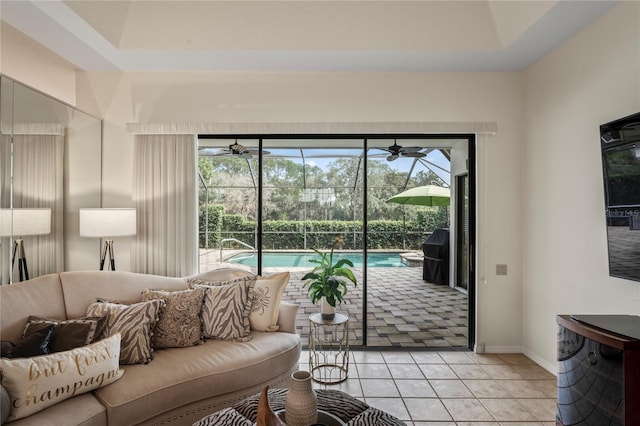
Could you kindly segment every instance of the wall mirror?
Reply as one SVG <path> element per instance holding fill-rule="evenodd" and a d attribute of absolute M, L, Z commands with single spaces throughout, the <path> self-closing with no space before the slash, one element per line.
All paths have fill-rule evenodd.
<path fill-rule="evenodd" d="M 8 284 L 51 273 L 73 270 L 96 269 L 95 260 L 100 249 L 99 240 L 79 237 L 79 208 L 101 206 L 102 121 L 69 105 L 0 74 L 0 284 Z"/>

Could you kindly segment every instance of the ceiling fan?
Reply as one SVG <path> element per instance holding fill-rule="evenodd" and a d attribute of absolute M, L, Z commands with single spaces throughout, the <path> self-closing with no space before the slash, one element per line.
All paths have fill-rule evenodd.
<path fill-rule="evenodd" d="M 387 157 L 387 161 L 393 161 L 401 157 L 405 157 L 420 158 L 425 156 L 426 154 L 422 152 L 420 147 L 405 147 L 398 145 L 394 139 L 394 144 L 385 149 L 391 154 Z"/>
<path fill-rule="evenodd" d="M 229 145 L 229 147 L 225 149 L 216 148 L 208 147 L 203 147 L 199 148 L 200 156 L 227 156 L 250 157 L 257 156 L 259 152 L 259 148 L 248 148 L 240 144 L 236 140 L 233 144 Z M 263 155 L 271 154 L 268 151 L 263 150 Z"/>

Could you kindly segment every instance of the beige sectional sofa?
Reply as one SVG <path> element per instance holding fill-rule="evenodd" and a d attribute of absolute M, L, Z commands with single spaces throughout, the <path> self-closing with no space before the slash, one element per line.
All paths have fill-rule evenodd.
<path fill-rule="evenodd" d="M 208 340 L 203 344 L 184 348 L 161 349 L 153 352 L 153 360 L 147 364 L 122 365 L 124 376 L 111 384 L 88 393 L 75 396 L 28 417 L 9 423 L 13 426 L 40 425 L 107 425 L 114 426 L 137 425 L 188 425 L 211 413 L 258 392 L 266 385 L 286 388 L 291 372 L 296 370 L 300 354 L 300 340 L 295 329 L 295 317 L 299 306 L 281 302 L 278 320 L 279 330 L 275 332 L 251 331 L 252 339 L 247 342 Z M 97 298 L 123 303 L 136 303 L 144 289 L 169 290 L 181 290 L 189 287 L 185 278 L 173 278 L 116 271 L 106 272 L 67 272 L 40 277 L 24 283 L 0 286 L 0 339 L 14 341 L 20 340 L 27 317 L 31 315 L 56 319 L 73 319 L 85 316 L 88 306 Z M 206 280 L 226 280 L 249 274 L 241 270 L 222 269 L 197 277 Z M 3 417 L 8 408 L 2 405 Z"/>

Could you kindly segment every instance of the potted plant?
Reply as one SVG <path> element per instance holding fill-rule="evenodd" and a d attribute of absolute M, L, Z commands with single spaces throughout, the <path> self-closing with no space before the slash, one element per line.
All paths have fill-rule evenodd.
<path fill-rule="evenodd" d="M 310 262 L 317 264 L 312 271 L 304 275 L 302 279 L 305 283 L 302 288 L 308 288 L 308 294 L 310 295 L 312 303 L 316 303 L 322 299 L 321 315 L 322 319 L 331 320 L 335 317 L 335 312 L 336 304 L 345 302 L 344 296 L 346 295 L 348 290 L 347 285 L 350 282 L 357 286 L 357 281 L 355 276 L 349 267 L 353 267 L 353 263 L 347 259 L 340 259 L 334 265 L 333 260 L 333 250 L 328 254 L 314 249 L 321 259 L 311 259 Z"/>

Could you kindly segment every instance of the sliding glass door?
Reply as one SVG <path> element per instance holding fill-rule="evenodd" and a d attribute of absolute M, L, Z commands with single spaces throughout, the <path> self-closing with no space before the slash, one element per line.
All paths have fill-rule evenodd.
<path fill-rule="evenodd" d="M 305 344 L 309 331 L 309 315 L 321 309 L 310 300 L 302 277 L 313 268 L 321 253 L 333 253 L 335 260 L 348 259 L 357 278 L 357 286 L 349 285 L 346 300 L 337 310 L 349 316 L 350 343 L 353 347 L 464 348 L 469 345 L 468 302 L 469 236 L 473 231 L 469 213 L 470 185 L 452 176 L 468 173 L 468 139 L 450 136 L 378 136 L 356 137 L 340 135 L 239 137 L 232 139 L 214 135 L 200 138 L 200 218 L 201 272 L 222 266 L 242 267 L 263 275 L 287 271 L 292 275 L 282 298 L 300 304 L 297 326 Z M 404 191 L 433 190 L 433 194 L 412 194 L 408 199 L 402 198 Z"/>

